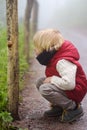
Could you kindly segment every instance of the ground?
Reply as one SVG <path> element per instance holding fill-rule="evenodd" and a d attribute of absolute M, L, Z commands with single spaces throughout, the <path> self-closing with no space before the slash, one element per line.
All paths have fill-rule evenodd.
<path fill-rule="evenodd" d="M 20 103 L 19 108 L 20 121 L 17 121 L 13 124 L 16 126 L 20 128 L 23 128 L 23 130 L 26 128 L 29 130 L 85 130 L 87 129 L 87 125 L 86 120 L 87 120 L 87 116 L 85 113 L 84 115 L 81 119 L 77 121 L 72 123 L 73 124 L 67 123 L 63 123 L 63 124 L 58 121 L 58 118 L 47 118 L 43 116 L 43 114 L 48 108 L 49 110 L 49 104 L 39 93 L 35 86 L 35 82 L 39 76 L 45 75 L 44 74 L 44 67 L 43 67 L 37 63 L 38 62 L 34 59 L 33 59 L 29 69 L 29 72 L 26 73 L 25 78 L 25 87 L 22 93 L 21 92 L 22 99 L 23 97 L 23 101 L 24 102 Z M 85 97 L 83 104 L 84 111 L 86 114 L 87 106 L 85 106 L 86 102 L 86 98 Z"/>
<path fill-rule="evenodd" d="M 25 86 L 23 90 L 20 94 L 23 100 L 20 104 L 19 107 L 19 111 L 20 121 L 16 121 L 14 122 L 14 126 L 19 127 L 17 128 L 22 128 L 22 130 L 87 130 L 87 104 L 86 106 L 87 99 L 87 95 L 84 99 L 82 103 L 82 104 L 84 111 L 84 115 L 81 119 L 70 124 L 71 123 L 60 123 L 58 120 L 58 118 L 47 118 L 43 116 L 44 112 L 49 109 L 49 104 L 39 93 L 35 86 L 35 83 L 38 78 L 43 76 L 44 74 L 44 70 L 45 68 L 38 63 L 35 58 L 32 58 L 31 62 L 30 60 L 30 64 L 29 71 L 25 74 L 24 78 Z M 86 63 L 82 60 L 83 64 L 85 64 Z M 83 65 L 85 66 L 87 65 Z M 85 54 L 85 51 L 84 52 Z M 86 62 L 87 64 L 87 61 Z"/>

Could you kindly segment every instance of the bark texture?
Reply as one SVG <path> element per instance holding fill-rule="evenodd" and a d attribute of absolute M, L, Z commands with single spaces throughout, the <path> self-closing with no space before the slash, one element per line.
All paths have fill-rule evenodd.
<path fill-rule="evenodd" d="M 24 47 L 24 51 L 26 59 L 26 60 L 29 64 L 29 47 L 30 33 L 30 23 L 31 13 L 33 5 L 34 0 L 27 0 L 26 9 L 25 10 L 24 23 L 24 38 L 25 42 Z"/>
<path fill-rule="evenodd" d="M 17 0 L 6 0 L 6 11 L 7 15 L 6 13 L 7 19 L 7 38 L 8 42 L 7 40 L 8 52 L 8 68 L 7 72 L 8 71 L 7 75 L 8 79 L 8 105 L 9 113 L 10 111 L 14 119 L 17 119 L 18 117 L 18 111 L 19 95 L 19 62 L 18 47 L 18 17 Z"/>

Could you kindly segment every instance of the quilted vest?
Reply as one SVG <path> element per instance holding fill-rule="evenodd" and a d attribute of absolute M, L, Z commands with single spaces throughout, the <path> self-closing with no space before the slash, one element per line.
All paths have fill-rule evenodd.
<path fill-rule="evenodd" d="M 57 64 L 59 60 L 65 59 L 75 64 L 76 64 L 77 68 L 76 77 L 76 81 L 75 88 L 72 90 L 65 90 L 65 92 L 68 98 L 78 103 L 80 103 L 84 97 L 87 91 L 87 81 L 86 76 L 83 70 L 83 69 L 78 61 L 79 59 L 79 55 L 78 51 L 74 45 L 70 42 L 69 41 L 65 41 L 61 47 L 55 54 L 49 62 L 49 63 L 46 67 L 45 73 L 47 77 L 53 76 L 53 75 L 61 77 L 57 71 L 56 68 L 56 64 Z"/>

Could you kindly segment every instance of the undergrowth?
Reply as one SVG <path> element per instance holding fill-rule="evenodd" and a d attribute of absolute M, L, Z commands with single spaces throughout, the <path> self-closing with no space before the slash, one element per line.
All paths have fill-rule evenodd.
<path fill-rule="evenodd" d="M 0 28 L 0 130 L 15 130 L 11 127 L 11 123 L 13 119 L 12 118 L 9 112 L 7 112 L 7 39 L 6 32 L 6 28 Z M 23 77 L 24 73 L 27 69 L 30 66 L 27 63 L 23 54 L 24 42 L 23 33 L 23 29 L 24 28 L 20 27 L 19 32 L 19 65 L 20 75 L 20 79 L 19 84 L 20 88 L 23 87 Z"/>

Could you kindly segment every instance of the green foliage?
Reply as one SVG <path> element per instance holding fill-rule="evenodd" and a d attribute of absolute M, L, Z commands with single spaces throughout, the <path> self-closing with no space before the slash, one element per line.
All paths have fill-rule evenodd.
<path fill-rule="evenodd" d="M 20 84 L 19 82 L 20 86 L 20 89 L 23 88 L 23 83 L 24 79 L 23 81 L 24 72 L 28 69 L 29 66 L 27 62 L 26 63 L 26 59 L 24 55 L 24 37 L 23 28 L 21 25 L 19 28 L 19 67 L 20 71 L 19 69 L 20 73 L 20 82 L 19 80 Z"/>
<path fill-rule="evenodd" d="M 6 29 L 3 29 L 1 26 L 0 28 L 0 130 L 8 130 L 9 124 L 12 120 L 12 118 L 10 114 L 11 113 L 8 113 L 6 109 L 7 103 L 7 52 L 6 37 Z"/>
<path fill-rule="evenodd" d="M 7 37 L 6 34 L 6 27 L 4 30 L 1 26 L 0 28 L 0 130 L 14 130 L 14 127 L 10 126 L 11 121 L 12 123 L 12 118 L 10 114 L 10 113 L 7 112 L 7 46 L 6 42 L 7 44 L 6 37 Z M 19 30 L 19 61 L 20 77 L 20 83 L 19 85 L 20 87 L 23 86 L 23 77 L 24 73 L 28 67 L 28 64 L 27 64 L 24 56 L 23 53 L 24 44 L 23 39 L 23 31 L 21 27 Z"/>
<path fill-rule="evenodd" d="M 1 67 L 0 72 L 0 112 L 5 109 L 7 98 L 6 94 L 7 88 L 7 58 L 6 54 L 7 50 L 6 45 L 6 32 L 3 28 L 3 31 L 1 28 L 0 37 L 0 69 Z"/>
<path fill-rule="evenodd" d="M 13 120 L 10 114 L 10 112 L 9 114 L 6 110 L 5 112 L 1 112 L 0 115 L 0 130 L 9 130 L 10 124 L 12 121 Z"/>

